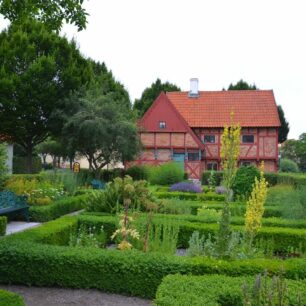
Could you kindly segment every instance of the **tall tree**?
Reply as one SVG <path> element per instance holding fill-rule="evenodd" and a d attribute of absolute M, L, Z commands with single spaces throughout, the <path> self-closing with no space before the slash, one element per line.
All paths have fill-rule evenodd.
<path fill-rule="evenodd" d="M 278 113 L 281 125 L 279 129 L 278 136 L 278 142 L 281 143 L 282 143 L 287 140 L 287 137 L 290 129 L 289 124 L 285 117 L 284 112 L 281 105 L 279 105 L 277 106 L 278 110 Z"/>
<path fill-rule="evenodd" d="M 232 83 L 229 85 L 228 90 L 256 90 L 258 89 L 255 84 L 251 85 L 252 84 L 249 84 L 241 79 L 241 80 L 237 82 L 237 83 L 233 85 Z"/>
<path fill-rule="evenodd" d="M 160 79 L 158 78 L 155 82 L 151 84 L 151 86 L 145 89 L 142 94 L 140 99 L 136 99 L 134 103 L 134 108 L 137 112 L 137 117 L 142 117 L 145 112 L 147 111 L 154 101 L 162 91 L 166 92 L 177 91 L 182 91 L 179 87 L 174 84 L 168 82 L 162 83 Z"/>
<path fill-rule="evenodd" d="M 88 62 L 83 58 L 78 50 L 74 41 L 70 42 L 45 28 L 42 24 L 32 20 L 28 20 L 21 25 L 13 24 L 6 30 L 0 33 L 0 61 L 2 65 L 0 72 L 0 132 L 11 137 L 14 142 L 22 146 L 27 153 L 28 163 L 28 172 L 32 172 L 32 155 L 34 147 L 45 140 L 52 130 L 56 133 L 60 133 L 60 126 L 54 124 L 53 112 L 64 107 L 63 103 L 64 99 L 69 93 L 89 81 L 92 75 L 92 69 Z"/>
<path fill-rule="evenodd" d="M 0 0 L 0 12 L 4 17 L 12 22 L 23 22 L 24 19 L 32 18 L 44 23 L 49 29 L 59 31 L 61 28 L 64 21 L 76 25 L 80 31 L 86 27 L 86 18 L 88 14 L 82 6 L 84 0 L 9 0 Z"/>
<path fill-rule="evenodd" d="M 299 138 L 296 145 L 296 153 L 298 157 L 299 161 L 299 167 L 301 171 L 306 172 L 306 133 L 302 133 L 299 137 Z"/>
<path fill-rule="evenodd" d="M 283 143 L 286 139 L 287 141 L 287 136 L 289 132 L 289 122 L 286 120 L 283 109 L 282 110 L 281 104 L 277 106 L 279 118 L 280 120 L 281 126 L 278 131 L 278 143 Z M 231 84 L 229 85 L 228 90 L 256 90 L 260 89 L 254 84 L 253 85 L 249 84 L 241 79 L 241 80 L 236 83 L 235 85 Z"/>

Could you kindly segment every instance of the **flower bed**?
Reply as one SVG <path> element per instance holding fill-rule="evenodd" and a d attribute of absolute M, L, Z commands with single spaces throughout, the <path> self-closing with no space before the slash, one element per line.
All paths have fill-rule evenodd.
<path fill-rule="evenodd" d="M 211 259 L 200 257 L 196 258 L 180 257 L 158 253 L 144 253 L 136 250 L 126 251 L 111 250 L 95 248 L 78 248 L 66 246 L 71 231 L 75 231 L 79 224 L 94 224 L 98 227 L 103 224 L 106 234 L 112 233 L 115 226 L 113 217 L 88 216 L 64 217 L 27 231 L 6 237 L 0 240 L 0 282 L 42 286 L 57 286 L 75 288 L 95 288 L 105 291 L 151 298 L 155 296 L 156 290 L 165 275 L 178 273 L 199 275 L 215 273 L 234 276 L 249 275 L 255 275 L 267 269 L 271 274 L 276 273 L 283 267 L 285 276 L 290 279 L 306 278 L 306 263 L 304 259 L 273 260 L 265 259 L 239 260 L 228 261 Z"/>
<path fill-rule="evenodd" d="M 181 192 L 198 193 L 202 193 L 203 191 L 201 187 L 191 182 L 182 182 L 174 184 L 169 188 L 170 193 L 171 192 Z"/>

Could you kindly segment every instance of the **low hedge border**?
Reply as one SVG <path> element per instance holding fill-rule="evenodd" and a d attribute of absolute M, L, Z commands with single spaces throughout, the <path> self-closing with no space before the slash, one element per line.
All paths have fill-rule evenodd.
<path fill-rule="evenodd" d="M 3 216 L 0 216 L 0 236 L 1 236 L 5 235 L 6 231 L 7 221 L 7 217 Z"/>
<path fill-rule="evenodd" d="M 20 295 L 4 290 L 0 289 L 0 305 L 5 306 L 26 306 L 23 299 Z"/>
<path fill-rule="evenodd" d="M 220 195 L 213 193 L 198 193 L 178 192 L 154 192 L 154 194 L 157 198 L 164 199 L 170 199 L 175 198 L 181 200 L 185 200 L 204 201 L 219 201 L 223 202 L 225 201 L 225 197 L 224 195 Z"/>
<path fill-rule="evenodd" d="M 85 194 L 83 195 L 73 196 L 53 202 L 52 204 L 43 206 L 31 206 L 29 210 L 30 220 L 38 222 L 46 222 L 57 218 L 69 213 L 79 210 L 83 209 L 85 207 L 85 203 L 89 195 Z"/>
<path fill-rule="evenodd" d="M 298 278 L 302 279 L 306 278 L 306 263 L 304 259 L 275 260 L 263 259 L 223 261 L 199 257 L 193 258 L 168 255 L 157 253 L 145 253 L 135 250 L 125 251 L 91 248 L 80 248 L 65 246 L 51 245 L 46 243 L 64 242 L 62 233 L 76 227 L 78 222 L 96 222 L 100 217 L 92 217 L 88 216 L 65 217 L 49 222 L 39 227 L 20 233 L 4 237 L 0 242 L 0 283 L 14 283 L 41 286 L 57 286 L 75 288 L 94 288 L 110 292 L 153 298 L 160 283 L 165 275 L 178 273 L 195 275 L 212 274 L 223 274 L 232 276 L 255 275 L 262 272 L 266 269 L 270 274 L 277 273 L 282 267 L 286 278 L 293 279 Z M 110 222 L 110 217 L 104 217 Z"/>
<path fill-rule="evenodd" d="M 222 305 L 233 306 L 243 306 L 243 298 L 242 285 L 247 283 L 249 288 L 253 288 L 254 281 L 254 277 L 233 277 L 216 275 L 202 276 L 190 276 L 175 274 L 177 275 L 169 275 L 164 278 L 156 293 L 156 298 L 154 302 L 154 306 L 182 306 L 186 305 L 201 306 L 218 306 Z M 287 294 L 290 305 L 298 305 L 298 296 L 300 293 L 301 297 L 302 305 L 306 304 L 306 283 L 301 281 L 286 280 L 287 288 Z M 271 285 L 270 281 L 267 286 L 270 287 Z"/>
<path fill-rule="evenodd" d="M 305 229 L 278 227 L 262 227 L 259 231 L 256 237 L 256 241 L 268 249 L 277 252 L 282 252 L 286 253 L 293 248 L 295 250 L 302 252 L 306 252 L 306 233 Z M 189 246 L 189 239 L 194 231 L 198 231 L 207 237 L 209 234 L 215 236 L 219 228 L 219 225 L 215 223 L 204 223 L 200 221 L 192 220 L 192 222 L 184 215 L 186 219 L 182 218 L 177 215 L 156 215 L 154 220 L 163 219 L 161 218 L 174 220 L 179 226 L 178 242 L 177 247 L 188 248 Z M 85 215 L 80 215 L 79 218 L 82 222 L 86 222 L 92 226 L 97 222 L 99 227 L 102 225 L 111 230 L 106 234 L 111 235 L 114 230 L 117 219 L 113 216 L 100 216 L 87 214 Z M 232 225 L 232 230 L 242 232 L 244 231 L 244 225 Z"/>
<path fill-rule="evenodd" d="M 198 209 L 203 207 L 203 205 L 206 205 L 208 209 L 209 208 L 213 209 L 220 210 L 223 208 L 223 204 L 218 201 L 206 201 L 202 202 L 198 201 L 187 201 L 185 202 L 186 206 L 190 208 L 190 213 L 193 215 L 197 215 L 197 213 Z M 235 216 L 242 216 L 245 214 L 246 208 L 246 204 L 245 204 L 241 202 L 232 202 L 234 203 L 230 203 L 230 210 L 232 215 Z M 270 206 L 265 206 L 264 216 L 265 218 L 272 217 L 280 217 L 282 216 L 282 212 L 279 207 L 273 205 Z"/>

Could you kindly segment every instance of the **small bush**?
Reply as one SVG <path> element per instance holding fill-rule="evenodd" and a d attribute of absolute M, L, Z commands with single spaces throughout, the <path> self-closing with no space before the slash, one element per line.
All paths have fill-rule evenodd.
<path fill-rule="evenodd" d="M 194 193 L 202 193 L 202 191 L 201 187 L 191 182 L 182 182 L 174 184 L 169 188 L 170 192 L 178 191 Z"/>
<path fill-rule="evenodd" d="M 6 231 L 7 222 L 7 218 L 4 216 L 0 216 L 0 236 L 1 236 L 5 235 Z"/>
<path fill-rule="evenodd" d="M 178 165 L 174 163 L 166 163 L 159 166 L 153 166 L 149 168 L 149 175 L 148 179 L 151 184 L 162 185 L 169 185 L 177 183 L 184 180 L 184 172 L 182 168 Z"/>
<path fill-rule="evenodd" d="M 125 171 L 125 174 L 128 175 L 134 179 L 132 180 L 147 180 L 148 178 L 148 171 L 147 167 L 143 166 L 138 166 L 136 165 L 129 168 Z"/>
<path fill-rule="evenodd" d="M 244 197 L 242 198 L 247 198 L 250 194 L 252 190 L 252 187 L 255 181 L 255 177 L 259 178 L 259 171 L 256 166 L 251 165 L 253 166 L 243 166 L 238 169 L 233 185 L 233 189 L 235 197 L 240 196 Z"/>
<path fill-rule="evenodd" d="M 23 299 L 20 295 L 4 290 L 0 289 L 0 305 L 5 306 L 25 306 L 24 300 Z"/>
<path fill-rule="evenodd" d="M 280 160 L 280 164 L 279 171 L 282 172 L 289 172 L 294 173 L 299 172 L 298 165 L 293 161 L 285 158 Z"/>

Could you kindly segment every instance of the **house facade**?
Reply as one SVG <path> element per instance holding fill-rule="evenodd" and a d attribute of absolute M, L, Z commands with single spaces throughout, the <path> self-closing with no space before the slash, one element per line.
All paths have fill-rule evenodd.
<path fill-rule="evenodd" d="M 192 79 L 190 92 L 177 92 L 161 93 L 139 122 L 139 132 L 143 150 L 135 161 L 129 162 L 127 166 L 136 165 L 156 165 L 175 160 L 188 174 L 189 178 L 199 179 L 203 171 L 222 170 L 220 157 L 221 137 L 224 125 L 230 125 L 230 113 L 234 112 L 234 121 L 241 125 L 241 139 L 239 165 L 259 165 L 263 160 L 267 172 L 277 172 L 278 156 L 278 130 L 280 123 L 273 91 L 269 90 L 221 91 L 197 91 L 197 79 Z"/>

